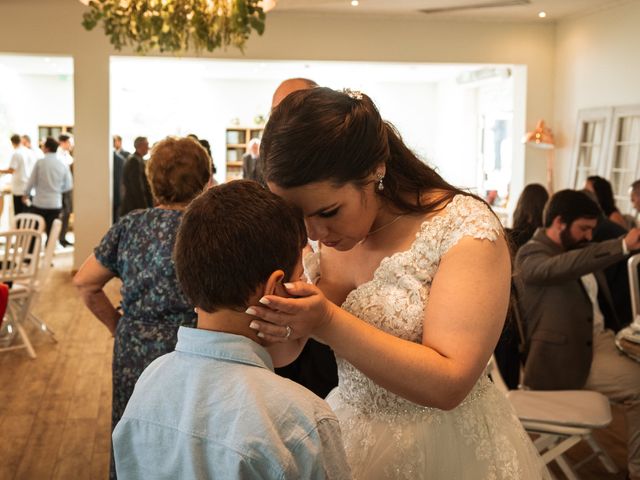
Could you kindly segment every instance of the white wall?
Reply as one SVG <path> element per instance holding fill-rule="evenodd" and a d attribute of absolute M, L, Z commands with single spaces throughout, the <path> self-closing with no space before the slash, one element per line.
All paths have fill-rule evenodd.
<path fill-rule="evenodd" d="M 10 156 L 13 151 L 8 137 L 14 133 L 29 135 L 35 145 L 38 139 L 38 125 L 74 125 L 73 78 L 65 75 L 21 75 L 14 72 L 8 74 L 4 71 L 0 80 L 0 165 L 4 167 L 9 164 Z"/>
<path fill-rule="evenodd" d="M 225 178 L 225 131 L 236 118 L 242 126 L 255 126 L 254 119 L 257 115 L 268 116 L 273 92 L 280 80 L 222 79 L 207 79 L 197 78 L 189 72 L 176 70 L 163 76 L 160 82 L 152 71 L 147 75 L 128 75 L 126 69 L 120 69 L 117 58 L 112 60 L 111 87 L 111 129 L 113 133 L 122 135 L 125 149 L 133 152 L 133 141 L 136 136 L 143 135 L 148 137 L 151 143 L 169 135 L 186 135 L 192 133 L 209 140 L 218 172 L 217 179 L 222 182 Z M 436 136 L 434 126 L 437 120 L 435 105 L 435 86 L 429 83 L 391 82 L 374 81 L 351 82 L 348 77 L 339 82 L 321 83 L 336 88 L 348 86 L 364 91 L 374 99 L 383 117 L 393 123 L 401 133 L 406 143 L 423 158 L 433 160 Z M 166 67 L 162 67 L 161 62 L 154 61 L 154 68 L 168 69 L 176 63 L 169 60 Z M 140 70 L 144 70 L 143 59 Z"/>
<path fill-rule="evenodd" d="M 635 1 L 587 16 L 561 22 L 557 27 L 556 54 L 556 84 L 555 121 L 553 126 L 558 145 L 556 187 L 565 188 L 569 187 L 570 178 L 569 174 L 571 155 L 575 140 L 577 113 L 579 109 L 606 106 L 616 106 L 634 104 L 640 104 L 640 2 Z"/>
<path fill-rule="evenodd" d="M 539 117 L 549 118 L 553 112 L 554 38 L 555 30 L 553 24 L 542 22 L 529 23 L 483 22 L 437 22 L 420 15 L 406 17 L 288 14 L 277 11 L 269 15 L 264 36 L 250 38 L 244 58 L 267 59 L 298 59 L 460 63 L 523 64 L 528 68 L 527 126 L 534 125 Z M 74 59 L 76 164 L 75 169 L 75 202 L 77 226 L 75 267 L 79 265 L 103 235 L 110 223 L 109 189 L 109 56 L 115 54 L 101 28 L 88 33 L 81 26 L 81 17 L 85 7 L 79 2 L 28 2 L 14 1 L 0 3 L 0 47 L 4 52 L 19 53 L 72 55 Z M 534 182 L 544 178 L 544 164 L 530 160 L 528 151 L 526 173 Z M 240 51 L 230 48 L 212 55 L 221 58 L 242 58 Z M 29 26 L 29 35 L 23 35 L 26 22 Z"/>

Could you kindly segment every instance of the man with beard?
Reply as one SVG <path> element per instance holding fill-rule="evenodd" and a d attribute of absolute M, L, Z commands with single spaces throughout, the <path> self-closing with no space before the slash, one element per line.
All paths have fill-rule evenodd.
<path fill-rule="evenodd" d="M 625 259 L 631 251 L 640 249 L 640 229 L 632 229 L 622 237 L 591 244 L 593 230 L 596 226 L 600 211 L 598 205 L 581 191 L 563 190 L 552 196 L 544 211 L 544 227 L 537 230 L 531 240 L 520 249 L 516 258 L 515 284 L 518 292 L 520 313 L 525 322 L 527 337 L 527 354 L 523 384 L 530 388 L 544 390 L 588 389 L 598 391 L 624 407 L 627 421 L 629 470 L 630 478 L 640 479 L 640 364 L 619 353 L 614 345 L 614 334 L 621 326 L 616 314 L 602 269 Z"/>

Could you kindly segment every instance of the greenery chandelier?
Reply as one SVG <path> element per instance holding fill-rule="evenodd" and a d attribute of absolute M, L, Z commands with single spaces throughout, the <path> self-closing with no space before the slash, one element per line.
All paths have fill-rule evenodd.
<path fill-rule="evenodd" d="M 261 0 L 89 0 L 82 3 L 88 3 L 89 11 L 84 13 L 82 25 L 88 30 L 92 30 L 102 21 L 106 33 L 115 49 L 120 50 L 125 46 L 132 46 L 137 53 L 146 53 L 156 49 L 162 52 L 184 52 L 192 48 L 198 52 L 203 50 L 212 51 L 220 47 L 234 46 L 243 51 L 245 43 L 254 29 L 261 36 L 265 27 L 265 15 Z"/>

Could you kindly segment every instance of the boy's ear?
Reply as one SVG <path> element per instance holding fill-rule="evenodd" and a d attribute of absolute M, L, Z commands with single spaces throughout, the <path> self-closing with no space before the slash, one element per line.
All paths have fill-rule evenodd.
<path fill-rule="evenodd" d="M 286 291 L 282 285 L 284 279 L 285 273 L 281 270 L 275 270 L 269 277 L 265 285 L 263 295 L 282 295 L 282 291 Z"/>

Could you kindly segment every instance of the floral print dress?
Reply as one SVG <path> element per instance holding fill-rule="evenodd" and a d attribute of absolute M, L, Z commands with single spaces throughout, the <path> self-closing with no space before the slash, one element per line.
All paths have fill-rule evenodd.
<path fill-rule="evenodd" d="M 115 334 L 112 369 L 113 398 L 112 403 L 112 430 L 120 419 L 138 378 L 145 368 L 155 359 L 174 350 L 177 340 L 177 332 L 180 325 L 195 327 L 197 315 L 179 287 L 172 259 L 172 252 L 182 215 L 181 211 L 157 208 L 134 211 L 123 217 L 108 231 L 94 252 L 97 261 L 122 280 L 121 297 L 121 306 L 123 314 L 118 323 Z M 111 478 L 115 478 L 115 471 L 112 467 Z"/>

